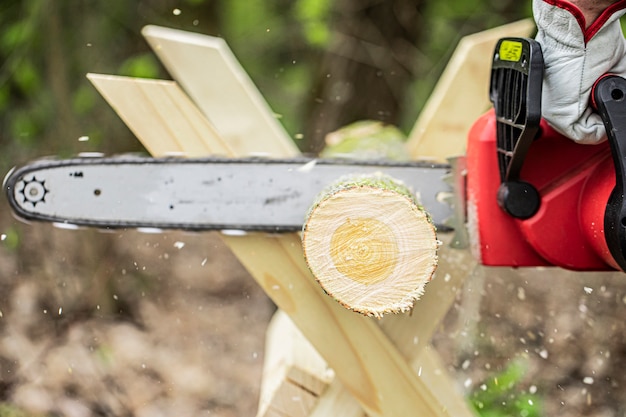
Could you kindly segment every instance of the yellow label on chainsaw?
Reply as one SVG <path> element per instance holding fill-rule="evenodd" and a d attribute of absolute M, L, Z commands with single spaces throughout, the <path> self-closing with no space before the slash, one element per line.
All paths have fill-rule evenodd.
<path fill-rule="evenodd" d="M 499 56 L 500 60 L 517 62 L 520 61 L 522 55 L 523 47 L 521 42 L 517 41 L 505 40 L 501 42 L 499 50 Z"/>

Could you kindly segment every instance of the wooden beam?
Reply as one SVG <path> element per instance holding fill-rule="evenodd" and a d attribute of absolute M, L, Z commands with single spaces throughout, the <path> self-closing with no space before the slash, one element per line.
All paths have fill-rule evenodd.
<path fill-rule="evenodd" d="M 315 349 L 281 309 L 273 317 L 267 330 L 263 376 L 259 408 L 257 417 L 308 417 L 311 412 L 318 402 L 319 398 L 326 390 L 334 378 L 334 373 Z"/>
<path fill-rule="evenodd" d="M 220 135 L 237 150 L 237 156 L 259 155 L 284 156 L 296 156 L 299 151 L 265 100 L 223 39 L 190 32 L 155 26 L 145 26 L 141 32 L 168 71 L 198 107 L 215 126 Z"/>
<path fill-rule="evenodd" d="M 450 415 L 456 416 L 475 417 L 475 413 L 469 410 L 468 404 L 465 400 L 459 387 L 461 385 L 451 377 L 445 364 L 441 359 L 438 353 L 432 345 L 428 345 L 423 349 L 411 364 L 412 368 L 423 382 L 433 389 L 434 394 L 438 396 L 441 400 L 441 404 Z"/>
<path fill-rule="evenodd" d="M 353 417 L 367 417 L 361 406 L 344 386 L 339 379 L 335 379 L 321 397 L 315 407 L 307 417 L 326 417 L 330 416 Z M 283 417 L 293 417 L 291 416 L 280 416 Z"/>
<path fill-rule="evenodd" d="M 490 107 L 488 92 L 492 54 L 497 41 L 504 36 L 528 37 L 535 27 L 531 18 L 467 36 L 462 38 L 411 132 L 409 136 L 408 145 L 412 155 L 445 163 L 447 158 L 464 154 L 469 127 L 473 124 L 476 119 Z"/>
<path fill-rule="evenodd" d="M 138 137 L 158 137 L 162 140 L 146 140 L 142 142 L 148 151 L 153 155 L 165 156 L 173 152 L 183 152 L 186 157 L 213 155 L 230 156 L 234 154 L 233 148 L 222 138 L 213 125 L 195 106 L 184 92 L 172 81 L 139 79 L 134 78 L 97 74 L 88 74 L 87 77 L 130 129 Z M 139 125 L 135 120 L 145 120 Z M 206 144 L 208 140 L 211 144 L 210 150 Z M 151 123 L 152 119 L 158 122 Z"/>

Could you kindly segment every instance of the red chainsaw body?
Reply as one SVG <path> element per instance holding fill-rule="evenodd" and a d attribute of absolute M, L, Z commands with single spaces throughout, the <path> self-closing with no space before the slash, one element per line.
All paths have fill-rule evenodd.
<path fill-rule="evenodd" d="M 521 267 L 528 266 L 556 266 L 576 270 L 606 270 L 619 269 L 609 251 L 604 234 L 604 215 L 609 196 L 615 185 L 615 173 L 609 146 L 606 142 L 598 145 L 580 145 L 562 136 L 542 121 L 540 135 L 532 144 L 524 162 L 520 179 L 534 185 L 541 197 L 541 206 L 534 216 L 524 220 L 513 218 L 498 205 L 497 196 L 500 179 L 496 148 L 496 127 L 494 111 L 490 111 L 476 121 L 469 134 L 467 149 L 467 208 L 472 250 L 484 265 Z"/>

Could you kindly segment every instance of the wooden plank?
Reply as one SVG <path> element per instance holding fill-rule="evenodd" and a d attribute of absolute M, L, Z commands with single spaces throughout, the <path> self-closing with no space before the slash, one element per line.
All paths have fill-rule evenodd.
<path fill-rule="evenodd" d="M 441 404 L 450 415 L 471 417 L 476 415 L 469 410 L 468 404 L 465 400 L 458 383 L 450 375 L 436 350 L 431 346 L 426 346 L 418 355 L 411 365 L 413 369 L 424 383 L 434 389 L 435 393 L 441 400 Z"/>
<path fill-rule="evenodd" d="M 220 133 L 237 151 L 238 156 L 258 155 L 293 156 L 298 154 L 298 149 L 277 119 L 265 100 L 223 39 L 184 31 L 155 26 L 145 26 L 141 32 L 168 71 L 215 126 Z"/>
<path fill-rule="evenodd" d="M 266 338 L 265 357 L 258 417 L 284 416 L 297 417 L 307 417 L 318 402 L 319 398 L 326 390 L 334 378 L 334 372 L 328 368 L 326 363 L 304 336 L 283 311 L 279 310 L 272 319 L 268 328 Z"/>
<path fill-rule="evenodd" d="M 174 81 L 149 80 L 98 74 L 88 74 L 87 77 L 108 102 L 136 136 L 157 137 L 161 140 L 145 140 L 144 145 L 151 154 L 163 156 L 174 151 L 180 152 L 184 148 L 184 155 L 190 157 L 212 155 L 232 156 L 234 152 L 227 142 L 222 139 L 213 126 L 193 104 Z M 140 126 L 134 119 L 145 120 Z M 211 142 L 210 148 L 205 144 Z"/>
<path fill-rule="evenodd" d="M 361 406 L 344 386 L 339 379 L 335 379 L 321 397 L 315 407 L 311 412 L 308 417 L 326 417 L 330 416 L 353 417 L 367 417 Z"/>
<path fill-rule="evenodd" d="M 408 144 L 412 157 L 429 158 L 443 163 L 449 157 L 464 154 L 468 131 L 476 119 L 489 108 L 488 88 L 490 75 L 491 57 L 497 40 L 506 36 L 515 36 L 524 37 L 529 36 L 535 27 L 531 18 L 475 34 L 464 37 L 460 42 L 409 136 Z"/>
<path fill-rule="evenodd" d="M 420 381 L 374 321 L 346 310 L 324 294 L 309 272 L 302 255 L 300 237 L 296 234 L 269 236 L 265 234 L 254 233 L 243 237 L 224 236 L 225 241 L 242 263 L 276 304 L 286 312 L 333 369 L 337 376 L 370 416 L 393 416 L 416 415 L 443 416 L 448 415 L 425 385 Z M 167 143 L 172 146 L 169 152 L 183 152 L 190 156 L 196 156 L 197 148 L 187 149 L 184 137 L 171 138 L 179 131 L 169 131 L 165 129 L 154 129 L 154 125 L 162 126 L 169 125 L 170 121 L 160 120 L 163 115 L 153 109 L 153 115 L 147 115 L 145 110 L 155 107 L 147 104 L 150 95 L 140 95 L 128 101 L 127 81 L 114 77 L 94 77 L 99 79 L 99 88 L 117 111 L 124 114 L 124 119 L 149 150 L 156 143 Z M 151 83 L 143 87 L 161 89 L 178 89 L 177 84 Z M 206 155 L 213 152 L 213 135 L 207 135 L 202 138 L 206 143 Z M 183 114 L 196 110 L 184 108 L 189 105 L 188 100 L 175 103 Z M 185 118 L 176 123 L 184 123 Z"/>

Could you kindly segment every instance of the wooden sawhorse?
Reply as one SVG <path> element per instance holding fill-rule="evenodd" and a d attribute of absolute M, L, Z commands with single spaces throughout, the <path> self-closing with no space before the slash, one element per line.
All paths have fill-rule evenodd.
<path fill-rule="evenodd" d="M 325 294 L 311 275 L 304 261 L 299 234 L 250 233 L 244 236 L 222 235 L 226 243 L 285 316 L 276 316 L 268 333 L 265 373 L 258 416 L 302 417 L 306 416 L 379 417 L 436 416 L 469 417 L 473 414 L 430 342 L 431 336 L 454 300 L 466 277 L 472 269 L 473 261 L 467 251 L 450 250 L 445 244 L 441 251 L 439 270 L 411 314 L 389 316 L 379 321 L 346 310 Z M 93 74 L 87 76 L 151 154 L 161 156 L 176 153 L 189 157 L 216 155 L 235 157 L 258 155 L 290 158 L 299 152 L 224 41 L 218 38 L 152 26 L 147 26 L 142 33 L 175 81 L 149 80 Z M 410 136 L 408 145 L 414 159 L 426 157 L 441 161 L 448 157 L 463 154 L 466 134 L 471 125 L 489 106 L 487 91 L 491 55 L 496 41 L 503 36 L 527 36 L 533 28 L 532 21 L 523 21 L 463 38 Z"/>

